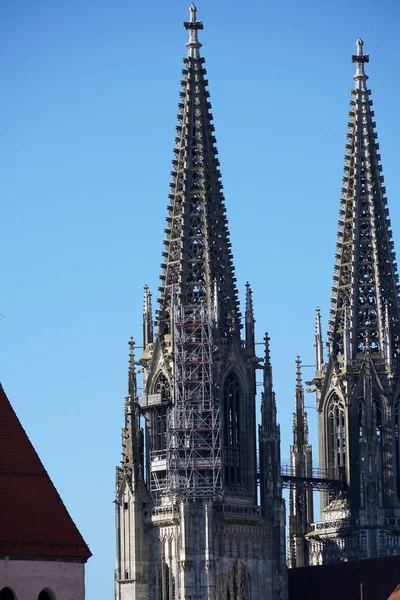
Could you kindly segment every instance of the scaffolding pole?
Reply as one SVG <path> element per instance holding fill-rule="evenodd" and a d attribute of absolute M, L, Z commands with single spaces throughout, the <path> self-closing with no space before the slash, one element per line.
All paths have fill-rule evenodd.
<path fill-rule="evenodd" d="M 185 499 L 220 498 L 222 493 L 221 478 L 221 460 L 220 415 L 219 407 L 213 396 L 212 367 L 212 331 L 211 322 L 204 306 L 180 306 L 175 303 L 173 316 L 174 382 L 174 393 L 172 406 L 168 416 L 167 427 L 167 487 L 172 500 Z"/>

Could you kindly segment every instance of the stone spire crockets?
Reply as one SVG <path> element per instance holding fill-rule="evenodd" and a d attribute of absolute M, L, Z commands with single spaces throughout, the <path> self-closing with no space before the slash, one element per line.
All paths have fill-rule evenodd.
<path fill-rule="evenodd" d="M 383 175 L 371 99 L 367 84 L 368 77 L 365 73 L 365 63 L 369 63 L 369 56 L 363 53 L 363 41 L 357 39 L 357 52 L 351 59 L 356 64 L 355 88 L 352 92 L 350 107 L 343 183 L 333 290 L 330 327 L 331 352 L 335 355 L 345 355 L 345 312 L 347 306 L 348 324 L 348 360 L 353 360 L 358 353 L 366 349 L 383 354 L 388 341 L 385 337 L 385 327 L 388 331 L 393 354 L 391 358 L 397 356 L 399 344 L 399 316 L 398 279 Z"/>
<path fill-rule="evenodd" d="M 400 554 L 400 528 L 396 525 L 390 530 L 384 525 L 389 522 L 397 523 L 400 516 L 400 469 L 399 348 L 400 319 L 398 277 L 375 123 L 365 67 L 370 58 L 363 51 L 363 42 L 358 38 L 356 54 L 351 57 L 356 69 L 350 107 L 336 258 L 332 292 L 328 361 L 323 363 L 321 330 L 319 310 L 317 316 L 315 385 L 317 392 L 320 467 L 330 478 L 338 480 L 346 487 L 321 493 L 322 526 L 316 524 L 308 537 L 310 564 L 316 564 Z"/>
<path fill-rule="evenodd" d="M 183 305 L 204 304 L 211 308 L 214 294 L 218 295 L 221 334 L 227 336 L 232 329 L 238 329 L 240 317 L 238 306 L 236 283 L 224 201 L 216 142 L 204 62 L 199 53 L 198 31 L 203 28 L 202 22 L 196 20 L 196 9 L 193 3 L 190 9 L 190 20 L 183 25 L 189 31 L 188 56 L 184 61 L 185 65 L 181 86 L 176 143 L 174 153 L 169 212 L 167 223 L 164 258 L 162 269 L 160 293 L 158 319 L 161 332 L 168 330 L 173 292 L 177 303 Z"/>

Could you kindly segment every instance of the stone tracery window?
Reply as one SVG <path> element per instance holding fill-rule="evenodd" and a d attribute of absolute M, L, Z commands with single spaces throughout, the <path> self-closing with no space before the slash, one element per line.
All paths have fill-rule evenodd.
<path fill-rule="evenodd" d="M 227 377 L 224 385 L 223 394 L 224 418 L 225 474 L 225 480 L 226 484 L 241 484 L 240 444 L 240 416 L 241 394 L 241 387 L 239 379 L 235 372 L 231 371 Z"/>
<path fill-rule="evenodd" d="M 382 406 L 380 400 L 375 394 L 372 401 L 372 425 L 373 431 L 379 440 L 382 438 Z M 361 437 L 365 434 L 366 422 L 366 414 L 365 401 L 363 397 L 359 403 L 358 409 L 359 429 L 359 437 Z"/>
<path fill-rule="evenodd" d="M 328 409 L 328 443 L 329 465 L 335 476 L 339 476 L 339 473 L 345 472 L 346 462 L 346 427 L 345 406 L 343 400 L 342 401 L 336 393 L 331 397 Z"/>
<path fill-rule="evenodd" d="M 160 373 L 156 381 L 154 388 L 154 392 L 161 395 L 161 406 L 158 406 L 152 417 L 152 451 L 158 451 L 165 450 L 166 444 L 166 406 L 171 398 L 171 393 L 169 380 L 167 378 L 164 373 Z"/>
<path fill-rule="evenodd" d="M 400 501 L 400 403 L 398 400 L 394 409 L 394 453 L 395 465 L 397 484 L 397 496 Z"/>

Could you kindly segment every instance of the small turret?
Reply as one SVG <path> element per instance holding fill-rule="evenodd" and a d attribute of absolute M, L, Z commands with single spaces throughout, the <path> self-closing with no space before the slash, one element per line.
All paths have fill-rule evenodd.
<path fill-rule="evenodd" d="M 321 316 L 320 309 L 318 306 L 316 309 L 316 327 L 315 338 L 316 360 L 316 372 L 321 371 L 324 360 L 323 353 L 323 344 L 321 322 Z"/>
<path fill-rule="evenodd" d="M 245 319 L 245 324 L 246 346 L 246 352 L 248 356 L 255 356 L 255 324 L 253 304 L 252 291 L 249 283 L 247 281 L 246 286 L 246 296 Z"/>
<path fill-rule="evenodd" d="M 152 296 L 147 285 L 144 285 L 144 296 L 143 319 L 143 347 L 145 351 L 149 344 L 153 344 L 153 325 L 152 302 Z"/>

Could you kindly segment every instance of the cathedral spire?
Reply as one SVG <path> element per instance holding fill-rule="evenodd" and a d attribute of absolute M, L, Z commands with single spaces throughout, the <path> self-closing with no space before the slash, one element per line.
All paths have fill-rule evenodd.
<path fill-rule="evenodd" d="M 239 333 L 240 319 L 234 270 L 217 152 L 204 61 L 199 55 L 198 31 L 203 29 L 203 24 L 197 20 L 196 8 L 193 4 L 190 8 L 190 20 L 183 25 L 189 31 L 188 56 L 184 61 L 181 100 L 179 108 L 175 154 L 173 165 L 169 212 L 167 222 L 164 261 L 162 266 L 160 308 L 158 312 L 159 334 L 162 338 L 168 332 L 172 305 L 172 289 L 174 289 L 176 305 L 187 306 L 205 305 L 211 312 L 217 304 L 219 315 L 218 329 L 221 335 L 227 339 L 233 331 Z"/>
<path fill-rule="evenodd" d="M 399 348 L 399 329 L 400 315 L 398 293 L 398 279 L 386 196 L 376 132 L 370 92 L 366 87 L 367 77 L 364 66 L 369 60 L 368 55 L 363 54 L 363 42 L 359 39 L 357 43 L 357 53 L 351 58 L 356 64 L 355 87 L 350 107 L 346 151 L 339 226 L 330 326 L 330 338 L 333 357 L 347 353 L 349 359 L 368 348 L 383 358 L 385 345 L 389 346 L 385 337 L 385 302 L 388 307 L 388 319 L 390 323 L 390 347 L 396 356 Z"/>
<path fill-rule="evenodd" d="M 314 381 L 317 398 L 319 441 L 319 465 L 321 470 L 340 482 L 337 488 L 321 494 L 321 524 L 313 524 L 313 536 L 308 538 L 311 564 L 320 564 L 320 560 L 333 562 L 385 556 L 387 547 L 395 547 L 396 555 L 400 550 L 397 543 L 400 527 L 387 531 L 382 525 L 394 515 L 400 514 L 400 471 L 399 432 L 400 414 L 397 402 L 399 391 L 398 361 L 400 342 L 400 318 L 398 278 L 377 135 L 365 66 L 370 60 L 364 52 L 362 40 L 358 38 L 356 54 L 351 57 L 356 66 L 349 116 L 337 249 L 332 291 L 329 340 L 329 363 L 316 372 Z M 346 531 L 338 520 L 338 508 L 342 519 L 355 519 Z"/>

